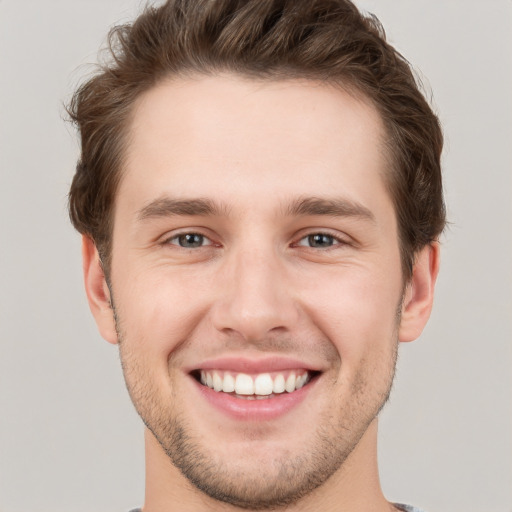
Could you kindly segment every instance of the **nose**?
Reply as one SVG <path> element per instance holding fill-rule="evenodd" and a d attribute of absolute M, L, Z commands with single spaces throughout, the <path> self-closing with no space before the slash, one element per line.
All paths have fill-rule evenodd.
<path fill-rule="evenodd" d="M 212 314 L 214 327 L 223 333 L 234 334 L 248 342 L 252 343 L 260 341 L 272 334 L 289 332 L 297 324 L 299 317 L 299 310 L 293 291 L 291 280 L 284 261 L 271 250 L 265 251 L 261 249 L 247 250 L 233 255 L 225 261 L 222 272 L 219 272 L 217 285 L 220 292 L 214 305 Z"/>

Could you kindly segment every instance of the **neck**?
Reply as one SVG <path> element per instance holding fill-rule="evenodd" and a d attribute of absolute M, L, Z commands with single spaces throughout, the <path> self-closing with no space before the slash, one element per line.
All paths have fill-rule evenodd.
<path fill-rule="evenodd" d="M 340 469 L 321 486 L 294 504 L 286 507 L 286 512 L 312 512 L 320 510 L 327 512 L 351 511 L 368 512 L 394 510 L 391 504 L 386 501 L 382 492 L 379 479 L 377 461 L 377 420 L 373 420 L 356 447 L 344 462 Z M 243 509 L 213 499 L 203 493 L 190 483 L 172 463 L 152 434 L 146 429 L 145 437 L 146 459 L 146 497 L 143 512 L 237 512 Z"/>

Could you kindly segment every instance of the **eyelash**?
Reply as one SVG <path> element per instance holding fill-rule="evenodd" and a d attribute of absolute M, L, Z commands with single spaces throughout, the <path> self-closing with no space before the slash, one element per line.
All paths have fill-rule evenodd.
<path fill-rule="evenodd" d="M 292 244 L 293 246 L 304 247 L 311 249 L 320 249 L 327 250 L 333 247 L 348 244 L 348 242 L 327 232 L 318 231 L 310 233 L 302 237 L 296 242 Z M 174 245 L 184 249 L 196 249 L 216 245 L 210 238 L 199 232 L 191 232 L 180 233 L 163 241 L 163 245 Z M 330 239 L 331 244 L 324 247 L 314 247 L 302 243 L 300 243 L 307 239 L 310 244 L 314 237 L 324 237 Z M 184 247 L 179 241 L 180 238 L 191 237 L 193 236 L 200 237 L 201 240 L 201 245 L 190 247 Z M 207 241 L 210 243 L 204 244 L 203 242 Z M 176 244 L 172 242 L 176 240 Z"/>
<path fill-rule="evenodd" d="M 320 249 L 327 250 L 335 246 L 346 245 L 347 242 L 329 233 L 323 232 L 315 232 L 307 235 L 303 237 L 294 245 L 304 247 L 311 249 Z M 330 239 L 331 243 L 326 247 L 314 247 L 311 245 L 305 245 L 300 242 L 307 240 L 311 244 L 314 238 L 318 238 L 323 237 Z"/>
<path fill-rule="evenodd" d="M 163 245 L 175 245 L 180 247 L 184 249 L 192 249 L 201 248 L 207 246 L 215 245 L 209 238 L 201 233 L 197 232 L 183 232 L 185 233 L 180 233 L 163 241 Z M 197 247 L 185 247 L 180 244 L 179 241 L 180 238 L 191 237 L 194 236 L 201 237 L 202 241 L 206 240 L 210 243 L 206 244 L 202 244 Z M 175 239 L 179 243 L 172 243 Z"/>

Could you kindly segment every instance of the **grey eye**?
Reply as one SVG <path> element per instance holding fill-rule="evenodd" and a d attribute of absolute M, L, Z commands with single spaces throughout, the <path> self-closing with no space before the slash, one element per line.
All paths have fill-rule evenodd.
<path fill-rule="evenodd" d="M 195 233 L 189 233 L 185 234 L 179 235 L 171 240 L 176 242 L 179 246 L 186 248 L 196 248 L 201 247 L 204 245 L 209 245 L 204 241 L 208 241 L 203 235 Z"/>
<path fill-rule="evenodd" d="M 335 244 L 337 242 L 333 236 L 327 234 L 317 233 L 318 234 L 313 234 L 306 237 L 308 247 L 319 248 L 324 248 L 329 247 Z"/>

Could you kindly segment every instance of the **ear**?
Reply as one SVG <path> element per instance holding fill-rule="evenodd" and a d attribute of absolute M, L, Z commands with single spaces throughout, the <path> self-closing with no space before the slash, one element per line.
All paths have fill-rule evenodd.
<path fill-rule="evenodd" d="M 84 281 L 87 296 L 90 308 L 96 322 L 99 331 L 102 337 L 110 343 L 115 344 L 118 342 L 113 309 L 111 305 L 110 294 L 99 255 L 95 244 L 88 236 L 82 235 L 82 250 Z"/>
<path fill-rule="evenodd" d="M 401 314 L 401 319 L 398 336 L 400 342 L 405 342 L 413 341 L 419 337 L 429 318 L 431 313 L 433 302 L 435 285 L 439 269 L 440 259 L 440 250 L 439 243 L 436 241 L 424 247 L 417 255 L 414 263 L 412 276 L 406 288 L 402 305 Z"/>

